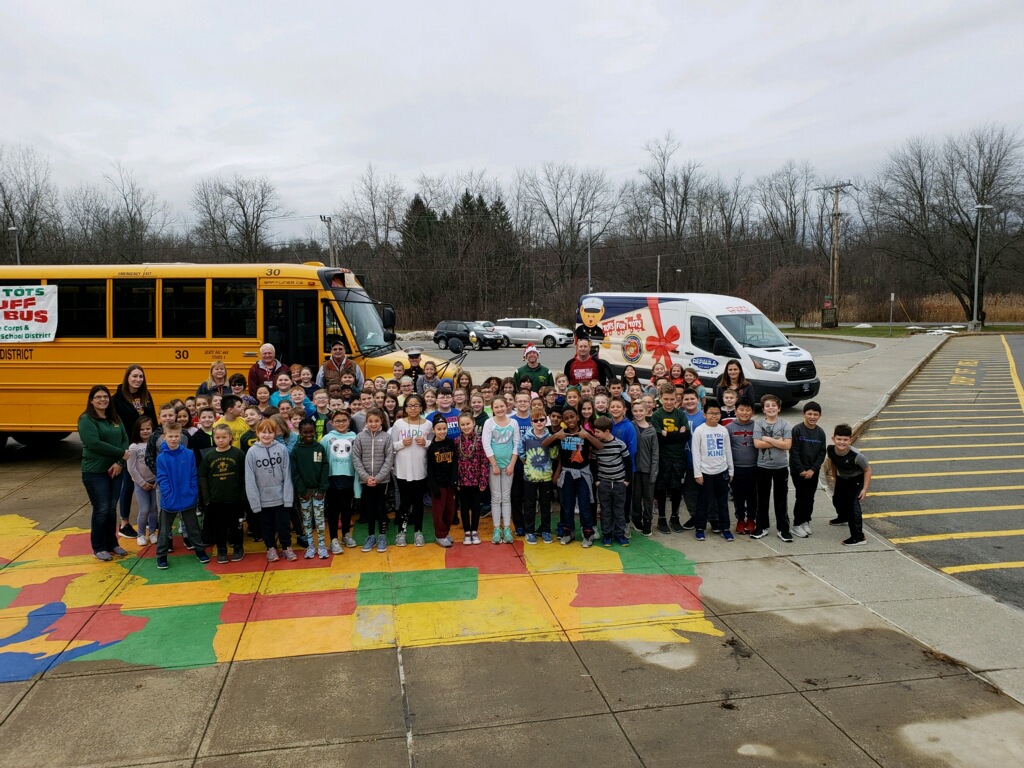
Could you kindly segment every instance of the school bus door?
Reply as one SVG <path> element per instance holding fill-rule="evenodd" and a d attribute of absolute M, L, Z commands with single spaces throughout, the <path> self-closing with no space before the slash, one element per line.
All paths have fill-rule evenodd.
<path fill-rule="evenodd" d="M 274 345 L 278 359 L 289 365 L 298 363 L 312 367 L 318 365 L 322 358 L 318 346 L 319 295 L 316 290 L 263 290 L 264 341 Z"/>

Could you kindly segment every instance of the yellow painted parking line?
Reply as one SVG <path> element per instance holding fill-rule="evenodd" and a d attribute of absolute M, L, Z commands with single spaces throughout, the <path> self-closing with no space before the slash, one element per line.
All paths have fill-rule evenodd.
<path fill-rule="evenodd" d="M 985 563 L 945 567 L 941 569 L 944 573 L 950 574 L 954 574 L 974 572 L 989 570 L 995 570 L 1024 568 L 1024 561 Z"/>
<path fill-rule="evenodd" d="M 952 540 L 1015 536 L 1024 536 L 1024 529 L 1015 529 L 1014 530 L 974 531 L 891 538 L 890 542 L 896 544 L 910 544 Z"/>
<path fill-rule="evenodd" d="M 876 437 L 858 437 L 857 442 L 864 440 L 915 440 L 924 437 L 964 437 L 964 432 L 951 432 L 947 434 L 881 434 Z M 986 432 L 986 434 L 997 434 L 1001 437 L 1024 434 L 1024 432 Z"/>
<path fill-rule="evenodd" d="M 926 405 L 910 406 L 903 407 L 891 406 L 885 408 L 885 413 L 905 413 L 909 414 L 918 413 L 949 413 L 958 414 L 963 412 L 963 408 L 951 409 L 941 409 Z M 1016 403 L 1016 399 L 1012 399 L 999 404 L 1012 404 Z M 992 405 L 993 403 L 986 402 L 985 405 Z M 979 403 L 972 403 L 973 406 Z"/>
<path fill-rule="evenodd" d="M 990 415 L 988 416 L 961 416 L 956 421 L 1000 420 L 1024 420 L 1024 415 L 1018 416 L 996 415 Z M 905 417 L 901 418 L 879 418 L 874 420 L 877 422 L 908 421 L 929 421 L 933 420 L 940 421 L 949 421 L 948 417 Z"/>
<path fill-rule="evenodd" d="M 928 494 L 972 493 L 979 492 L 1004 491 L 1011 490 L 1024 490 L 1024 485 L 1011 485 L 1009 486 L 991 486 L 981 487 L 959 488 L 921 489 L 892 491 L 880 491 L 882 492 L 869 491 L 868 495 L 872 497 L 917 495 Z"/>
<path fill-rule="evenodd" d="M 1007 358 L 1010 368 L 1010 377 L 1017 395 L 1022 412 L 1024 412 L 1024 387 L 1016 371 L 1016 365 L 1009 345 L 1004 336 L 1000 336 Z"/>
<path fill-rule="evenodd" d="M 902 510 L 869 513 L 865 513 L 861 516 L 865 519 L 904 517 L 982 512 L 994 512 L 1024 510 L 1024 506 L 1018 505 L 997 505 L 995 506 L 963 507 Z"/>
<path fill-rule="evenodd" d="M 943 444 L 939 445 L 911 446 L 873 447 L 871 451 L 904 450 L 924 450 L 947 449 L 951 446 Z M 957 448 L 983 448 L 1024 446 L 1024 442 L 1011 442 L 1007 443 L 958 444 Z"/>
<path fill-rule="evenodd" d="M 943 457 L 933 458 L 913 457 L 897 459 L 879 460 L 871 459 L 871 466 L 881 464 L 937 462 L 980 461 L 990 460 L 995 461 L 1024 459 L 1024 454 L 1016 454 L 1012 455 L 981 456 L 957 457 Z"/>
<path fill-rule="evenodd" d="M 880 475 L 872 474 L 872 483 L 877 480 L 890 479 L 899 479 L 925 477 L 942 477 L 959 476 L 1003 474 L 1019 474 L 1024 473 L 1024 469 L 989 469 L 985 470 L 975 470 L 953 471 L 926 473 L 915 473 Z"/>

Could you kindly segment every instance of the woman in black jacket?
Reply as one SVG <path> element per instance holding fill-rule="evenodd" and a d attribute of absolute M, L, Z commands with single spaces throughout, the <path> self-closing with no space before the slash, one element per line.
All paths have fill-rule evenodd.
<path fill-rule="evenodd" d="M 131 364 L 126 370 L 123 381 L 117 388 L 111 399 L 111 404 L 119 420 L 125 428 L 126 434 L 130 434 L 135 423 L 142 415 L 152 419 L 154 424 L 158 423 L 154 404 L 149 393 L 143 368 L 136 364 Z M 118 528 L 118 535 L 125 538 L 136 538 L 137 533 L 129 521 L 134 488 L 133 483 L 127 482 L 122 485 L 120 493 L 120 524 Z"/>

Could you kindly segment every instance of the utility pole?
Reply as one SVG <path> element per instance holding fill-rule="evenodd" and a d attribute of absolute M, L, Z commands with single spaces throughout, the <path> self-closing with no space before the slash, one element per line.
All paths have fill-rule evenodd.
<path fill-rule="evenodd" d="M 331 216 L 324 215 L 320 215 L 320 219 L 326 225 L 328 234 L 329 258 L 331 266 L 337 269 L 338 265 L 335 252 L 335 246 L 333 238 L 332 224 L 332 220 Z"/>
<path fill-rule="evenodd" d="M 839 210 L 839 201 L 841 190 L 854 186 L 851 181 L 847 180 L 831 185 L 814 189 L 821 191 L 827 190 L 831 192 L 833 196 L 832 229 L 832 251 L 830 260 L 829 283 L 829 291 L 835 314 L 835 322 L 838 327 L 839 313 L 839 227 L 841 214 Z"/>

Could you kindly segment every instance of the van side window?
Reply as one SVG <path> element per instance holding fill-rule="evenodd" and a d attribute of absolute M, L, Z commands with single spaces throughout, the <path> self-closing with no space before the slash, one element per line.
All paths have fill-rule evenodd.
<path fill-rule="evenodd" d="M 693 344 L 700 349 L 709 353 L 713 353 L 714 348 L 714 344 L 717 339 L 725 339 L 725 337 L 714 323 L 705 317 L 693 315 L 690 319 L 690 337 Z"/>

